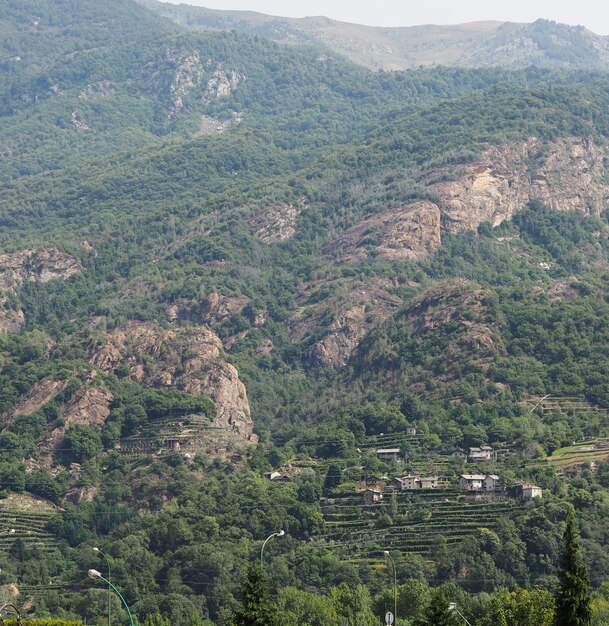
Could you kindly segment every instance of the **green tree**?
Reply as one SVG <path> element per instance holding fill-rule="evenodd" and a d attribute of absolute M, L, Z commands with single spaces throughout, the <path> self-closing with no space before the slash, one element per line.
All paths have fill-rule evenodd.
<path fill-rule="evenodd" d="M 552 626 L 554 618 L 554 599 L 551 593 L 545 590 L 537 589 L 530 591 L 523 589 L 518 589 L 514 591 L 503 591 L 493 595 L 490 611 L 481 622 L 479 626 Z"/>
<path fill-rule="evenodd" d="M 556 603 L 555 626 L 587 626 L 591 624 L 592 614 L 591 601 L 589 587 L 589 574 L 583 559 L 577 531 L 575 527 L 575 514 L 572 508 L 567 517 L 565 530 L 563 538 L 563 553 L 560 574 L 560 587 L 556 597 Z"/>
<path fill-rule="evenodd" d="M 230 626 L 274 626 L 276 622 L 275 617 L 275 611 L 268 597 L 266 577 L 261 567 L 258 563 L 254 563 L 248 568 L 242 590 L 243 596 L 241 606 L 233 612 L 228 622 Z"/>
<path fill-rule="evenodd" d="M 433 592 L 429 604 L 424 612 L 423 617 L 419 619 L 415 622 L 416 626 L 456 626 L 458 623 L 454 614 L 449 608 L 450 601 L 443 589 L 439 589 Z"/>

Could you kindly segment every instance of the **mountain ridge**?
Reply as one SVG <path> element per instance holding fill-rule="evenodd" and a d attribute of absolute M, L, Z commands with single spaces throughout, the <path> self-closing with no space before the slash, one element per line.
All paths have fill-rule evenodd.
<path fill-rule="evenodd" d="M 609 67 L 609 37 L 598 35 L 581 26 L 570 26 L 543 19 L 530 23 L 492 21 L 480 21 L 451 25 L 438 25 L 430 24 L 406 27 L 373 27 L 336 20 L 322 16 L 312 16 L 301 18 L 287 18 L 251 12 L 210 9 L 182 4 L 176 5 L 155 0 L 137 0 L 143 5 L 185 27 L 195 30 L 236 30 L 262 36 L 285 44 L 318 45 L 343 55 L 356 63 L 375 70 L 399 70 L 438 65 L 461 67 L 498 67 L 521 68 L 529 66 L 598 69 Z"/>

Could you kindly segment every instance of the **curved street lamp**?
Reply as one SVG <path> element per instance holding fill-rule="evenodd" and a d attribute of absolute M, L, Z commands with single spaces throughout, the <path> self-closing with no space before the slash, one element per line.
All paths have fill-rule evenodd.
<path fill-rule="evenodd" d="M 395 564 L 394 560 L 389 551 L 384 551 L 383 553 L 385 557 L 389 559 L 391 563 L 393 568 L 394 580 L 394 620 L 395 626 L 397 626 L 397 573 Z"/>
<path fill-rule="evenodd" d="M 94 569 L 89 569 L 87 574 L 92 580 L 100 579 L 109 585 L 110 588 L 116 593 L 123 603 L 127 611 L 130 621 L 131 626 L 135 626 L 134 620 L 130 610 L 124 598 L 115 586 L 108 580 L 102 576 L 100 572 Z"/>
<path fill-rule="evenodd" d="M 448 610 L 455 613 L 462 618 L 467 626 L 472 626 L 471 624 L 463 614 L 458 610 L 456 602 L 451 602 L 448 607 Z"/>
<path fill-rule="evenodd" d="M 263 556 L 265 547 L 268 541 L 272 538 L 276 536 L 281 537 L 285 535 L 285 531 L 283 529 L 279 531 L 274 533 L 273 533 L 267 537 L 263 543 L 261 550 L 260 557 L 260 561 L 261 569 L 263 566 Z"/>
<path fill-rule="evenodd" d="M 21 615 L 19 610 L 14 604 L 10 603 L 5 603 L 4 605 L 0 607 L 0 615 L 3 613 L 6 607 L 9 607 L 13 610 L 11 611 L 15 616 L 16 614 L 16 620 L 17 626 L 22 626 L 22 620 Z M 0 616 L 0 621 L 2 621 L 1 617 Z"/>
<path fill-rule="evenodd" d="M 111 575 L 110 561 L 105 553 L 97 547 L 93 547 L 93 551 L 103 556 L 107 563 L 108 570 L 108 574 L 107 578 L 109 583 L 108 588 L 108 626 L 111 626 L 111 589 L 110 585 Z"/>

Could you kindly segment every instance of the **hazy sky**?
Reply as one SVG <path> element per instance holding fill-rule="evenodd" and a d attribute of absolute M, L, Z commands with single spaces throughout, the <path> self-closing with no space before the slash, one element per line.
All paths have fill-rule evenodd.
<path fill-rule="evenodd" d="M 204 6 L 209 8 L 239 10 L 250 10 L 273 15 L 297 17 L 323 15 L 339 20 L 378 26 L 406 26 L 424 24 L 451 24 L 482 20 L 529 22 L 539 18 L 545 18 L 573 25 L 581 24 L 600 34 L 609 34 L 609 10 L 602 0 L 504 0 L 500 2 L 487 0 L 296 0 L 164 0 L 169 2 Z"/>

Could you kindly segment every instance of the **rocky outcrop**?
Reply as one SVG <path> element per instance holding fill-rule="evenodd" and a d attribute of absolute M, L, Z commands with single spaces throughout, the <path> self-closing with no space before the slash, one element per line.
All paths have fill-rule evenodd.
<path fill-rule="evenodd" d="M 109 405 L 114 398 L 111 392 L 106 389 L 102 386 L 88 386 L 78 391 L 74 396 L 64 407 L 62 414 L 66 430 L 75 424 L 95 426 L 103 426 L 105 423 L 110 413 Z"/>
<path fill-rule="evenodd" d="M 609 150 L 588 140 L 570 138 L 548 143 L 534 138 L 525 142 L 492 147 L 483 152 L 475 161 L 466 165 L 453 165 L 434 169 L 423 174 L 417 181 L 438 198 L 438 204 L 442 212 L 443 228 L 451 232 L 474 230 L 484 221 L 497 225 L 525 206 L 530 199 L 538 199 L 550 208 L 558 211 L 575 210 L 598 215 L 606 206 L 609 199 L 609 185 L 606 181 L 606 173 L 609 166 Z"/>
<path fill-rule="evenodd" d="M 200 326 L 192 326 L 164 330 L 154 323 L 145 323 L 132 321 L 125 324 L 89 347 L 91 363 L 106 371 L 113 371 L 119 368 L 127 368 L 131 379 L 143 385 L 157 387 L 174 386 L 191 395 L 203 395 L 208 397 L 216 404 L 217 414 L 211 426 L 225 430 L 236 444 L 247 444 L 256 442 L 246 390 L 235 368 L 224 359 L 221 340 L 208 329 Z"/>
<path fill-rule="evenodd" d="M 310 336 L 322 335 L 305 350 L 305 355 L 310 363 L 317 366 L 337 368 L 345 366 L 354 352 L 371 329 L 374 324 L 390 316 L 401 304 L 400 299 L 391 295 L 380 286 L 353 284 L 337 281 L 321 286 L 333 294 L 316 306 L 303 306 L 287 320 L 291 339 L 297 342 L 307 341 Z M 308 303 L 306 298 L 316 299 L 310 288 L 304 289 L 299 300 L 304 304 Z"/>
<path fill-rule="evenodd" d="M 53 280 L 66 280 L 75 274 L 80 272 L 81 268 L 77 260 L 73 257 L 56 249 L 44 249 L 40 250 L 26 250 L 9 254 L 0 255 L 0 332 L 18 332 L 24 324 L 24 314 L 19 305 L 18 299 L 20 287 L 26 282 L 35 282 L 46 283 Z"/>
<path fill-rule="evenodd" d="M 29 415 L 40 410 L 55 398 L 60 393 L 67 387 L 67 381 L 45 380 L 33 387 L 28 394 L 21 398 L 17 405 L 11 410 L 11 417 L 17 417 L 21 415 Z"/>
<path fill-rule="evenodd" d="M 225 68 L 219 64 L 213 72 L 207 82 L 202 99 L 203 103 L 210 103 L 216 100 L 223 99 L 229 96 L 236 87 L 246 79 L 245 75 L 237 71 Z M 212 62 L 208 61 L 208 67 Z"/>
<path fill-rule="evenodd" d="M 110 413 L 110 405 L 113 399 L 112 393 L 101 384 L 93 384 L 91 378 L 86 384 L 76 391 L 68 401 L 61 407 L 60 412 L 61 419 L 50 424 L 48 429 L 38 440 L 39 453 L 32 468 L 41 467 L 49 468 L 53 463 L 54 454 L 60 451 L 63 445 L 65 436 L 73 426 L 80 425 L 103 427 Z M 40 395 L 45 387 L 49 389 L 54 381 L 45 381 L 38 386 Z M 63 382 L 60 387 L 65 388 L 67 383 Z M 56 391 L 53 396 L 58 395 Z"/>
<path fill-rule="evenodd" d="M 250 224 L 257 238 L 267 244 L 280 243 L 288 240 L 293 237 L 296 232 L 296 224 L 299 217 L 302 212 L 306 207 L 306 202 L 305 198 L 300 198 L 293 204 L 281 203 L 270 205 L 265 207 L 250 220 Z"/>
<path fill-rule="evenodd" d="M 462 279 L 457 279 L 439 285 L 430 290 L 407 310 L 404 315 L 410 321 L 414 338 L 439 331 L 444 335 L 450 327 L 452 338 L 444 350 L 446 361 L 460 367 L 466 361 L 471 369 L 484 369 L 488 367 L 497 354 L 505 354 L 505 348 L 498 336 L 493 330 L 495 321 L 489 318 L 489 306 L 488 301 L 492 294 L 491 290 Z"/>
<path fill-rule="evenodd" d="M 239 313 L 246 307 L 250 300 L 245 296 L 227 296 L 217 293 L 211 293 L 202 300 L 198 301 L 193 299 L 180 299 L 166 309 L 168 321 L 172 322 L 179 321 L 188 321 L 198 324 L 204 324 L 211 325 L 221 323 L 233 315 Z"/>
<path fill-rule="evenodd" d="M 439 248 L 441 241 L 441 211 L 434 203 L 427 201 L 418 201 L 411 204 L 391 209 L 372 215 L 348 230 L 328 248 L 332 254 L 345 258 L 359 258 L 372 254 L 384 256 L 391 259 L 417 260 L 434 252 Z"/>
<path fill-rule="evenodd" d="M 80 92 L 78 97 L 82 100 L 99 99 L 113 96 L 117 94 L 118 90 L 116 86 L 110 81 L 105 80 L 97 83 L 86 85 Z"/>

